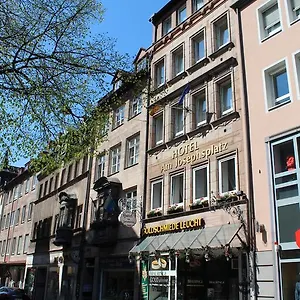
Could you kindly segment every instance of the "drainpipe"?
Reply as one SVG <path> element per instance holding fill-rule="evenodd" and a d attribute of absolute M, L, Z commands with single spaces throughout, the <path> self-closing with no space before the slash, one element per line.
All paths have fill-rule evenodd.
<path fill-rule="evenodd" d="M 257 299 L 258 290 L 257 289 L 257 275 L 256 271 L 257 267 L 256 260 L 256 244 L 255 221 L 254 199 L 253 184 L 252 157 L 251 149 L 250 132 L 249 107 L 249 102 L 247 90 L 247 84 L 245 62 L 243 36 L 241 18 L 241 13 L 238 7 L 235 10 L 238 20 L 238 30 L 240 49 L 241 65 L 242 79 L 243 99 L 244 123 L 246 135 L 246 159 L 248 163 L 247 167 L 248 175 L 247 181 L 249 191 L 248 192 L 248 198 L 247 202 L 248 214 L 248 240 L 250 249 L 250 253 L 252 252 L 253 257 L 252 258 L 253 286 L 254 284 L 254 299 Z"/>

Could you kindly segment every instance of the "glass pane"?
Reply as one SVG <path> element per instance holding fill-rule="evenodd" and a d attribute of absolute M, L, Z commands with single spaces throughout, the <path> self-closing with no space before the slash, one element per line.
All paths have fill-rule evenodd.
<path fill-rule="evenodd" d="M 154 119 L 155 133 L 155 144 L 159 143 L 160 142 L 163 140 L 163 116 L 161 115 L 159 116 Z"/>
<path fill-rule="evenodd" d="M 265 28 L 271 26 L 279 21 L 279 17 L 278 4 L 275 4 L 264 12 L 263 11 L 263 16 Z"/>
<path fill-rule="evenodd" d="M 183 133 L 183 110 L 182 106 L 175 106 L 174 108 L 173 106 L 174 125 L 174 135 L 176 136 Z"/>
<path fill-rule="evenodd" d="M 153 184 L 153 191 L 152 208 L 156 208 L 161 207 L 162 189 L 162 182 L 158 182 Z"/>
<path fill-rule="evenodd" d="M 276 198 L 277 200 L 281 200 L 289 198 L 296 197 L 298 196 L 298 185 L 296 184 L 294 185 L 293 185 L 281 188 L 276 189 Z"/>
<path fill-rule="evenodd" d="M 297 174 L 295 174 L 297 173 L 285 176 L 280 177 L 275 179 L 275 184 L 279 184 L 286 183 L 292 181 L 297 180 Z"/>
<path fill-rule="evenodd" d="M 300 215 L 299 204 L 292 204 L 290 205 L 278 207 L 278 217 L 279 227 L 280 241 L 281 243 L 290 242 L 295 242 L 295 233 L 300 227 Z"/>
<path fill-rule="evenodd" d="M 274 162 L 275 174 L 276 174 L 290 170 L 293 170 L 295 167 L 295 161 L 294 157 L 295 157 L 294 151 L 293 140 L 290 140 L 283 143 L 274 146 L 273 149 L 274 156 L 273 158 Z"/>
<path fill-rule="evenodd" d="M 279 98 L 288 94 L 289 94 L 289 89 L 287 75 L 286 70 L 283 71 L 275 75 L 274 74 L 274 79 L 275 97 L 278 98 Z"/>
<path fill-rule="evenodd" d="M 171 31 L 171 18 L 167 18 L 163 23 L 163 35 L 165 35 L 169 32 Z"/>
<path fill-rule="evenodd" d="M 232 93 L 231 82 L 229 82 L 221 86 L 220 96 L 221 98 L 221 112 L 223 113 L 231 109 L 232 107 Z"/>
<path fill-rule="evenodd" d="M 194 63 L 195 63 L 202 59 L 205 55 L 204 42 L 204 37 L 202 33 L 200 36 L 195 38 L 193 43 L 194 59 Z"/>
<path fill-rule="evenodd" d="M 193 200 L 197 200 L 203 197 L 207 197 L 207 168 L 205 167 L 206 168 L 199 169 L 194 171 L 194 177 L 195 175 L 194 183 L 195 195 L 195 199 Z"/>
<path fill-rule="evenodd" d="M 206 121 L 206 100 L 205 93 L 201 93 L 201 94 L 196 96 L 195 100 L 196 112 L 196 126 L 200 124 L 201 123 Z"/>
<path fill-rule="evenodd" d="M 172 204 L 178 203 L 182 203 L 183 201 L 183 174 L 175 176 L 172 177 L 172 193 L 171 197 L 172 201 Z"/>
<path fill-rule="evenodd" d="M 299 299 L 300 295 L 300 279 L 299 275 L 300 271 L 300 263 L 298 262 L 296 263 L 282 263 L 281 265 L 282 279 L 282 288 L 283 298 L 284 300 L 293 299 Z"/>
<path fill-rule="evenodd" d="M 235 190 L 236 188 L 236 183 L 235 164 L 235 159 L 233 158 L 231 159 L 230 159 L 221 163 L 221 179 L 220 179 L 222 183 L 222 193 Z"/>

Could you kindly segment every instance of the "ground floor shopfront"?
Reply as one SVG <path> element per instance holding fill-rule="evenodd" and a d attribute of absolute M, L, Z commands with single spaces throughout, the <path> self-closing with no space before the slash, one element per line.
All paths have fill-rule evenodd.
<path fill-rule="evenodd" d="M 12 263 L 2 263 L 4 264 L 0 264 L 0 283 L 5 286 L 12 287 L 22 288 L 23 287 L 25 271 L 25 264 L 23 263 L 14 264 Z"/>

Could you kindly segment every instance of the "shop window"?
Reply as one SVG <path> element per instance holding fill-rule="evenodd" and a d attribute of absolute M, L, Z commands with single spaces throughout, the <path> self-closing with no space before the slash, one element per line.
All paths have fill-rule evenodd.
<path fill-rule="evenodd" d="M 207 103 L 206 99 L 206 95 L 205 90 L 202 91 L 192 96 L 193 105 L 194 107 L 194 111 L 195 127 L 201 126 L 202 125 L 206 123 L 206 115 L 207 107 L 206 103 Z"/>
<path fill-rule="evenodd" d="M 105 176 L 105 172 L 106 156 L 104 152 L 103 154 L 99 155 L 97 161 L 97 178 L 95 180 L 99 179 L 101 177 Z"/>
<path fill-rule="evenodd" d="M 178 105 L 173 105 L 171 108 L 172 119 L 172 123 L 173 129 L 172 127 L 173 136 L 174 138 L 179 136 L 183 134 L 184 132 L 184 114 L 183 105 L 181 104 L 176 104 Z"/>
<path fill-rule="evenodd" d="M 162 207 L 163 197 L 163 180 L 159 180 L 151 182 L 151 209 L 154 209 Z"/>
<path fill-rule="evenodd" d="M 204 4 L 204 1 L 202 0 L 193 0 L 193 7 L 192 5 L 193 9 L 193 12 L 195 12 L 201 8 Z"/>
<path fill-rule="evenodd" d="M 267 98 L 268 110 L 282 104 L 290 102 L 290 96 L 288 79 L 285 61 L 282 61 L 269 68 L 264 71 L 266 94 Z"/>
<path fill-rule="evenodd" d="M 228 43 L 229 43 L 230 39 L 229 32 L 227 16 L 225 16 L 213 23 L 214 32 L 215 46 L 215 51 L 216 51 Z"/>
<path fill-rule="evenodd" d="M 119 146 L 112 148 L 110 151 L 110 174 L 113 174 L 119 172 L 120 168 L 121 150 L 121 146 Z"/>
<path fill-rule="evenodd" d="M 219 160 L 219 192 L 222 194 L 227 192 L 234 191 L 237 189 L 236 175 L 236 158 L 234 157 L 228 157 L 221 160 Z"/>
<path fill-rule="evenodd" d="M 281 263 L 281 268 L 282 288 L 282 293 L 283 299 L 299 299 L 300 295 L 299 292 L 300 292 L 296 287 L 296 283 L 298 282 L 299 284 L 300 280 L 300 262 L 283 262 L 285 263 Z"/>
<path fill-rule="evenodd" d="M 124 115 L 125 105 L 123 105 L 121 106 L 114 111 L 113 116 L 113 128 L 115 128 L 123 124 L 124 122 Z"/>
<path fill-rule="evenodd" d="M 138 163 L 139 153 L 139 147 L 140 139 L 139 135 L 137 135 L 127 140 L 127 167 L 134 165 Z"/>
<path fill-rule="evenodd" d="M 15 218 L 15 225 L 16 227 L 19 223 L 20 213 L 20 209 L 19 207 L 16 211 Z"/>
<path fill-rule="evenodd" d="M 272 0 L 270 1 L 269 1 L 258 9 L 259 22 L 260 38 L 262 40 L 269 37 L 278 32 L 281 30 L 280 14 L 279 10 L 278 3 L 276 0 Z"/>
<path fill-rule="evenodd" d="M 233 103 L 232 86 L 231 77 L 228 77 L 223 80 L 222 80 L 217 83 L 218 95 L 218 102 L 220 113 L 221 117 L 222 116 L 231 112 L 232 112 L 233 108 Z"/>
<path fill-rule="evenodd" d="M 154 146 L 155 146 L 159 145 L 163 143 L 163 134 L 164 130 L 163 123 L 163 113 L 161 113 L 153 117 L 153 121 L 154 135 Z"/>
<path fill-rule="evenodd" d="M 142 97 L 143 96 L 139 95 L 138 96 L 131 100 L 130 103 L 129 117 L 131 118 L 139 114 L 142 110 Z"/>
<path fill-rule="evenodd" d="M 198 62 L 204 58 L 205 58 L 205 40 L 204 31 L 202 31 L 199 33 L 191 39 L 192 47 L 192 65 L 196 64 Z"/>
<path fill-rule="evenodd" d="M 184 5 L 180 7 L 177 11 L 177 25 L 178 25 L 186 20 L 187 16 L 186 5 Z"/>
<path fill-rule="evenodd" d="M 183 203 L 183 196 L 184 198 L 183 191 L 184 190 L 183 187 L 184 177 L 183 173 L 179 174 L 178 174 L 171 176 L 171 193 L 170 197 L 171 201 L 171 204 L 176 204 Z"/>
<path fill-rule="evenodd" d="M 23 253 L 26 254 L 28 250 L 30 240 L 29 239 L 29 234 L 26 234 L 24 240 Z"/>
<path fill-rule="evenodd" d="M 165 83 L 165 62 L 163 58 L 162 60 L 161 60 L 155 64 L 154 68 L 155 72 L 154 77 L 154 83 L 156 88 L 157 88 L 161 86 Z"/>
<path fill-rule="evenodd" d="M 208 197 L 208 166 L 202 166 L 197 168 L 193 169 L 193 201 L 202 200 L 207 199 Z"/>
<path fill-rule="evenodd" d="M 172 73 L 173 77 L 175 77 L 180 74 L 184 71 L 184 55 L 183 46 L 179 47 L 179 48 L 172 52 L 172 66 L 173 68 Z"/>
<path fill-rule="evenodd" d="M 169 17 L 163 21 L 162 26 L 162 36 L 164 36 L 169 33 L 172 29 L 171 18 L 171 16 Z"/>

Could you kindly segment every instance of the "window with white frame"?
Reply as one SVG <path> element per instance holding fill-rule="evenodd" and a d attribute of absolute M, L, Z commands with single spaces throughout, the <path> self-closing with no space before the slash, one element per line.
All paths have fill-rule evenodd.
<path fill-rule="evenodd" d="M 233 110 L 233 101 L 232 86 L 231 77 L 230 76 L 222 80 L 217 83 L 218 89 L 218 102 L 220 110 L 220 114 L 221 116 L 230 112 Z"/>
<path fill-rule="evenodd" d="M 194 109 L 195 127 L 199 126 L 205 123 L 206 123 L 206 110 L 207 112 L 206 103 L 207 103 L 206 98 L 206 93 L 204 89 L 196 94 L 193 95 L 192 98 Z"/>
<path fill-rule="evenodd" d="M 296 77 L 298 92 L 298 96 L 300 99 L 300 52 L 298 52 L 294 57 L 295 61 Z"/>
<path fill-rule="evenodd" d="M 139 95 L 138 96 L 131 100 L 130 103 L 130 110 L 129 117 L 131 118 L 135 116 L 141 112 L 142 110 L 142 97 L 143 96 Z"/>
<path fill-rule="evenodd" d="M 121 145 L 116 147 L 115 147 L 110 150 L 110 174 L 115 174 L 113 173 L 119 172 L 120 168 L 121 150 Z"/>
<path fill-rule="evenodd" d="M 205 166 L 201 166 L 193 169 L 193 201 L 208 199 L 208 167 L 206 164 Z"/>
<path fill-rule="evenodd" d="M 171 193 L 170 197 L 171 201 L 171 204 L 178 204 L 183 203 L 183 199 L 184 195 L 183 196 L 184 186 L 183 188 L 184 181 L 184 177 L 183 173 L 179 173 L 181 174 L 178 174 L 171 176 Z"/>
<path fill-rule="evenodd" d="M 141 136 L 137 135 L 127 140 L 127 167 L 131 166 L 138 163 L 139 153 L 139 149 L 140 137 Z"/>
<path fill-rule="evenodd" d="M 172 119 L 172 124 L 173 128 L 172 129 L 173 133 L 173 137 L 176 137 L 182 135 L 184 132 L 184 111 L 182 103 L 181 105 L 176 104 L 178 105 L 174 105 L 171 107 Z"/>
<path fill-rule="evenodd" d="M 154 70 L 155 70 L 154 78 L 155 82 L 155 87 L 159 87 L 165 83 L 165 63 L 163 58 L 162 60 L 161 60 L 155 64 Z"/>
<path fill-rule="evenodd" d="M 153 117 L 154 139 L 154 146 L 158 145 L 163 143 L 163 134 L 164 130 L 163 123 L 163 113 L 161 113 Z"/>
<path fill-rule="evenodd" d="M 167 18 L 162 22 L 162 36 L 164 36 L 169 33 L 172 29 L 171 16 Z"/>
<path fill-rule="evenodd" d="M 181 46 L 181 47 L 172 52 L 173 72 L 173 77 L 175 77 L 184 71 L 184 61 L 183 46 Z"/>
<path fill-rule="evenodd" d="M 290 22 L 292 22 L 296 20 L 300 19 L 300 0 L 287 0 L 289 16 Z"/>
<path fill-rule="evenodd" d="M 205 57 L 205 39 L 204 32 L 203 30 L 191 39 L 192 47 L 192 58 L 191 56 L 192 61 L 192 65 L 194 65 Z"/>
<path fill-rule="evenodd" d="M 269 68 L 264 71 L 265 83 L 266 92 L 268 109 L 270 109 L 277 106 L 290 101 L 290 95 L 288 79 L 286 65 L 285 61 L 282 61 Z"/>
<path fill-rule="evenodd" d="M 113 128 L 115 128 L 123 124 L 124 122 L 124 115 L 125 105 L 123 105 L 121 106 L 114 111 L 113 118 Z"/>
<path fill-rule="evenodd" d="M 186 5 L 184 5 L 180 7 L 177 11 L 177 25 L 178 25 L 186 20 L 187 16 Z"/>
<path fill-rule="evenodd" d="M 101 177 L 105 176 L 105 171 L 106 157 L 105 153 L 102 153 L 102 154 L 98 156 L 97 161 L 97 179 L 99 179 Z"/>
<path fill-rule="evenodd" d="M 161 179 L 159 180 L 158 180 L 151 182 L 151 209 L 161 208 L 163 204 L 163 180 Z"/>
<path fill-rule="evenodd" d="M 126 210 L 128 210 L 132 211 L 137 209 L 137 192 L 136 188 L 125 192 L 126 200 Z"/>
<path fill-rule="evenodd" d="M 192 6 L 193 12 L 195 12 L 201 8 L 204 4 L 204 0 L 193 0 L 193 2 Z"/>
<path fill-rule="evenodd" d="M 230 42 L 229 29 L 228 25 L 227 14 L 220 19 L 214 22 L 213 26 L 214 30 L 215 46 L 215 51 L 217 50 L 226 44 Z"/>
<path fill-rule="evenodd" d="M 277 1 L 271 0 L 258 9 L 260 36 L 261 40 L 262 40 L 276 33 L 281 30 L 280 14 L 279 10 L 278 3 Z"/>
<path fill-rule="evenodd" d="M 236 191 L 237 189 L 237 184 L 236 163 L 236 156 L 232 156 L 219 160 L 219 190 L 220 194 L 221 194 L 232 191 Z"/>

